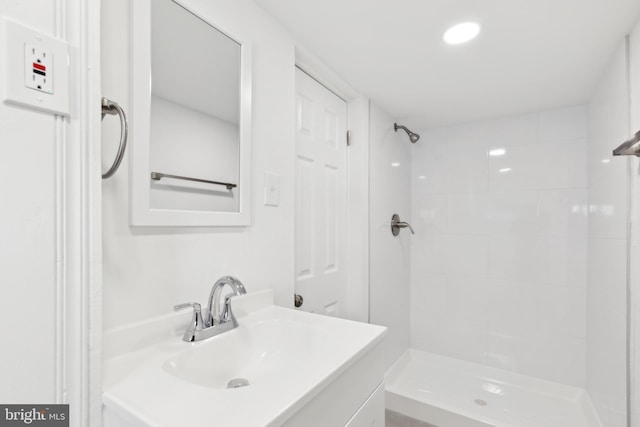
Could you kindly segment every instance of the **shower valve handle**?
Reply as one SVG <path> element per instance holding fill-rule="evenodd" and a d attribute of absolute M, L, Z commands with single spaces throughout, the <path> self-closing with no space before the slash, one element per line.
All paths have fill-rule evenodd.
<path fill-rule="evenodd" d="M 392 217 L 391 226 L 391 230 L 393 235 L 396 236 L 398 235 L 401 228 L 409 228 L 412 234 L 416 234 L 410 224 L 404 221 L 400 221 L 399 215 L 395 214 Z"/>
<path fill-rule="evenodd" d="M 409 223 L 402 221 L 401 221 L 397 223 L 397 226 L 401 228 L 409 228 L 411 232 L 411 233 L 415 235 L 415 233 L 413 229 Z"/>

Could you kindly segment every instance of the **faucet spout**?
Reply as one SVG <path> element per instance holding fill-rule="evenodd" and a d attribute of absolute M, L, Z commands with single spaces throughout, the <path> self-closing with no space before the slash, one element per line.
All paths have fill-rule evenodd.
<path fill-rule="evenodd" d="M 239 295 L 246 294 L 246 290 L 243 284 L 236 278 L 232 276 L 224 276 L 216 281 L 211 290 L 208 301 L 205 323 L 208 327 L 227 322 L 229 317 L 229 305 L 227 300 L 225 304 L 221 312 L 220 304 L 223 288 L 227 285 L 231 287 L 234 296 Z"/>

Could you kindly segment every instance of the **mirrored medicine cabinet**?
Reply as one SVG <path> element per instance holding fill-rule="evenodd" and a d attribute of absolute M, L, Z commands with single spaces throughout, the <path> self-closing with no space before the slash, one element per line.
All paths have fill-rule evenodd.
<path fill-rule="evenodd" d="M 251 74 L 251 47 L 216 27 L 202 15 L 175 0 L 134 0 L 132 5 L 132 118 L 130 221 L 132 226 L 245 226 L 250 224 Z"/>

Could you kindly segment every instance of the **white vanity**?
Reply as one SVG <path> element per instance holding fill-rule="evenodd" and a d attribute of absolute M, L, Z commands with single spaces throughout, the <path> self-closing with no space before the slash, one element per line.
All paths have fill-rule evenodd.
<path fill-rule="evenodd" d="M 384 426 L 383 354 L 381 344 L 386 328 L 274 306 L 271 290 L 234 297 L 233 308 L 240 326 L 222 334 L 196 343 L 187 343 L 181 339 L 187 324 L 188 315 L 173 315 L 109 333 L 106 337 L 111 348 L 118 348 L 104 363 L 104 427 L 172 427 L 208 424 L 223 427 L 297 426 L 312 427 L 361 427 Z"/>

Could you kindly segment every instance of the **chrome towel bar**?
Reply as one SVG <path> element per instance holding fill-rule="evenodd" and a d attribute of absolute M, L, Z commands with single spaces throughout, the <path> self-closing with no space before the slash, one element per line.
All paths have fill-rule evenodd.
<path fill-rule="evenodd" d="M 202 179 L 189 177 L 180 176 L 162 173 L 156 172 L 151 172 L 151 179 L 155 181 L 159 181 L 163 178 L 169 178 L 183 180 L 198 182 L 225 186 L 229 190 L 234 188 L 238 186 L 235 184 L 223 182 Z"/>
<path fill-rule="evenodd" d="M 120 119 L 121 133 L 119 147 L 114 162 L 107 172 L 102 175 L 102 179 L 110 178 L 118 169 L 123 159 L 128 139 L 128 122 L 124 110 L 116 103 L 104 97 L 101 99 L 102 111 L 102 119 L 104 119 L 105 115 L 118 115 Z"/>
<path fill-rule="evenodd" d="M 626 141 L 617 148 L 613 150 L 613 156 L 630 155 L 634 155 L 640 157 L 640 147 L 637 145 L 640 144 L 640 130 L 630 140 Z"/>

